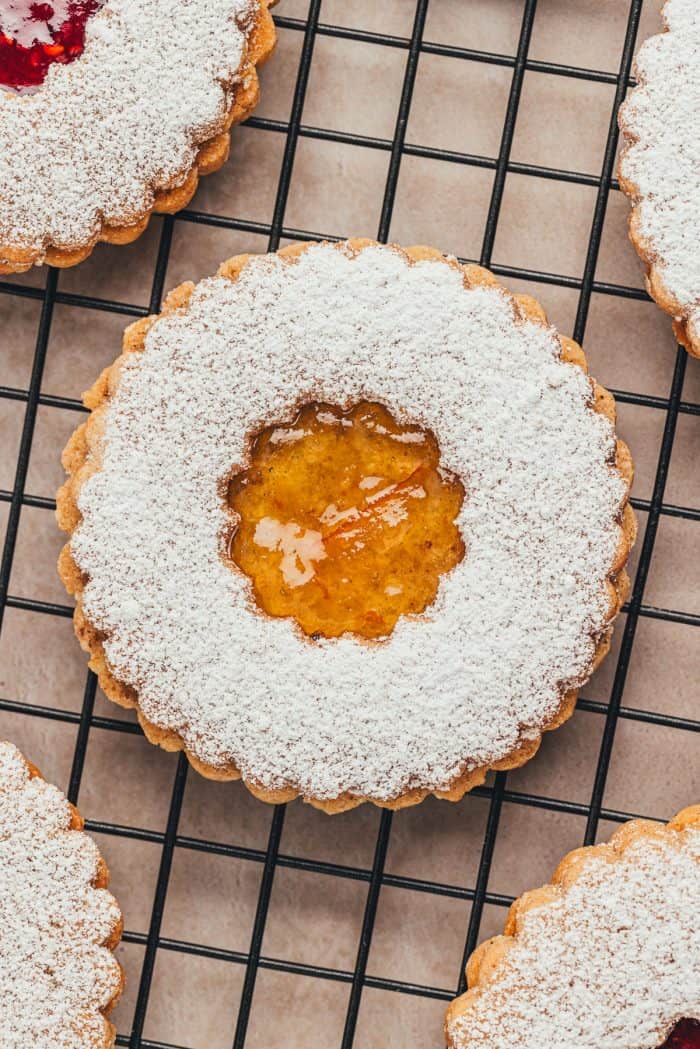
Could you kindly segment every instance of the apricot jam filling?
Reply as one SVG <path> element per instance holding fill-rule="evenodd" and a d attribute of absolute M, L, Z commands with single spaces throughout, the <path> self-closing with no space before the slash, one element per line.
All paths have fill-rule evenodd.
<path fill-rule="evenodd" d="M 68 63 L 80 56 L 84 50 L 86 22 L 101 7 L 104 0 L 53 0 L 49 3 L 26 0 L 0 0 L 0 86 L 20 91 L 35 89 L 43 82 L 52 63 Z"/>
<path fill-rule="evenodd" d="M 439 468 L 439 446 L 432 432 L 396 422 L 386 407 L 363 401 L 346 413 L 320 402 L 305 406 L 291 425 L 266 427 L 254 441 L 250 468 L 230 478 L 228 504 L 240 517 L 230 544 L 230 557 L 251 578 L 258 607 L 272 617 L 293 617 L 307 635 L 328 638 L 351 632 L 369 640 L 389 635 L 401 615 L 421 613 L 435 600 L 440 576 L 454 567 L 464 556 L 464 545 L 456 521 L 465 493 L 460 481 Z"/>

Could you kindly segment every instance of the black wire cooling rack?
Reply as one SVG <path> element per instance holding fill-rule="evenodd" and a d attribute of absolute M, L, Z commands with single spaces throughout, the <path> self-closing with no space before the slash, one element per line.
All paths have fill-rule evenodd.
<path fill-rule="evenodd" d="M 327 240 L 323 233 L 285 227 L 285 211 L 298 141 L 306 137 L 361 146 L 391 154 L 376 239 L 388 238 L 402 157 L 412 155 L 494 170 L 494 177 L 480 258 L 476 261 L 501 275 L 578 290 L 574 339 L 583 340 L 592 293 L 636 299 L 648 298 L 640 289 L 594 280 L 609 193 L 620 190 L 613 175 L 618 136 L 616 114 L 627 90 L 643 0 L 631 1 L 618 74 L 528 59 L 538 0 L 524 0 L 517 54 L 512 56 L 428 42 L 423 39 L 429 0 L 417 0 L 410 39 L 321 23 L 321 0 L 310 0 L 306 20 L 277 16 L 277 26 L 302 34 L 303 39 L 289 122 L 252 118 L 248 125 L 286 136 L 272 220 L 269 224 L 189 210 L 164 218 L 148 307 L 59 291 L 59 271 L 48 268 L 43 289 L 0 280 L 0 293 L 42 300 L 30 381 L 27 390 L 0 385 L 0 396 L 26 404 L 13 490 L 0 490 L 0 500 L 10 505 L 0 573 L 0 627 L 6 607 L 69 618 L 71 607 L 10 595 L 8 588 L 23 506 L 53 510 L 55 501 L 26 493 L 26 480 L 38 406 L 81 411 L 77 400 L 42 394 L 41 385 L 55 304 L 106 311 L 134 318 L 159 311 L 175 223 L 196 223 L 268 236 L 268 250 L 275 251 L 282 240 Z M 700 521 L 700 510 L 664 503 L 664 494 L 679 412 L 700 416 L 700 404 L 681 400 L 687 354 L 678 348 L 668 398 L 614 390 L 617 401 L 654 408 L 664 414 L 664 427 L 651 499 L 633 499 L 634 507 L 646 512 L 639 562 L 629 603 L 609 703 L 579 700 L 579 707 L 606 719 L 589 804 L 581 804 L 508 789 L 505 772 L 474 793 L 490 801 L 475 886 L 468 888 L 384 873 L 393 813 L 382 811 L 371 870 L 280 854 L 285 806 L 274 809 L 267 848 L 259 850 L 190 837 L 177 833 L 188 771 L 187 759 L 179 755 L 165 833 L 88 820 L 87 829 L 103 834 L 131 837 L 161 845 L 160 864 L 147 934 L 126 931 L 124 941 L 142 945 L 144 954 L 138 989 L 131 1033 L 118 1035 L 117 1044 L 135 1049 L 183 1049 L 143 1038 L 157 949 L 214 958 L 245 966 L 245 977 L 232 1042 L 234 1049 L 244 1049 L 258 971 L 269 969 L 347 983 L 350 989 L 341 1047 L 353 1047 L 361 998 L 365 986 L 448 1001 L 464 988 L 463 963 L 451 991 L 368 975 L 367 964 L 381 888 L 385 885 L 472 901 L 464 949 L 464 962 L 477 943 L 484 904 L 508 907 L 512 899 L 487 890 L 503 801 L 586 817 L 585 845 L 595 841 L 599 820 L 622 822 L 636 814 L 603 808 L 603 798 L 616 729 L 621 718 L 698 732 L 700 721 L 624 707 L 623 698 L 639 617 L 648 617 L 700 627 L 700 615 L 645 605 L 644 594 L 661 514 Z M 513 69 L 498 157 L 492 158 L 409 144 L 405 138 L 420 54 L 434 54 Z M 346 971 L 265 957 L 261 950 L 275 872 L 281 866 L 366 882 L 367 897 L 354 970 Z M 596 187 L 597 192 L 583 275 L 579 278 L 491 263 L 506 177 L 511 172 Z M 382 139 L 305 126 L 302 115 L 315 42 L 319 36 L 337 37 L 406 51 L 405 71 L 393 139 Z M 599 177 L 509 160 L 525 71 L 531 71 L 616 85 L 602 167 Z M 227 951 L 160 936 L 174 851 L 181 848 L 256 861 L 263 867 L 249 952 Z M 16 701 L 9 697 L 0 699 L 0 710 L 76 724 L 77 730 L 67 796 L 77 803 L 91 726 L 122 733 L 139 733 L 137 724 L 95 715 L 96 678 L 88 671 L 80 713 Z"/>

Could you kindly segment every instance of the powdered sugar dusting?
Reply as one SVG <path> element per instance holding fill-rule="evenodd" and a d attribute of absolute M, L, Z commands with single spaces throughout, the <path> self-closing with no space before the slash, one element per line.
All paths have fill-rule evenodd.
<path fill-rule="evenodd" d="M 49 243 L 66 250 L 78 247 L 97 237 L 102 223 L 115 226 L 134 224 L 152 204 L 155 191 L 181 184 L 194 162 L 198 145 L 222 129 L 230 97 L 245 50 L 246 34 L 253 24 L 258 0 L 109 0 L 87 23 L 85 52 L 74 63 L 52 65 L 41 88 L 31 95 L 16 96 L 0 91 L 0 244 L 42 251 Z"/>
<path fill-rule="evenodd" d="M 102 468 L 82 486 L 78 504 L 84 519 L 71 540 L 72 555 L 89 580 L 83 593 L 85 615 L 105 636 L 105 654 L 116 677 L 136 688 L 146 718 L 181 735 L 194 756 L 214 766 L 233 761 L 247 779 L 271 789 L 291 786 L 315 798 L 335 798 L 342 792 L 388 800 L 411 788 L 444 789 L 463 771 L 498 760 L 551 719 L 559 706 L 561 689 L 585 679 L 609 608 L 604 585 L 618 540 L 616 521 L 626 487 L 611 464 L 616 446 L 611 424 L 591 408 L 591 383 L 579 369 L 563 364 L 554 330 L 515 318 L 511 300 L 500 288 L 464 288 L 461 273 L 437 260 L 410 265 L 398 251 L 374 246 L 357 254 L 323 244 L 309 249 L 295 263 L 273 255 L 252 259 L 235 282 L 220 276 L 199 283 L 186 310 L 164 317 L 150 329 L 144 352 L 127 357 L 116 393 L 107 410 Z M 440 444 L 443 466 L 463 479 L 467 492 L 458 521 L 468 554 L 441 582 L 435 604 L 419 617 L 401 619 L 386 642 L 369 645 L 349 636 L 315 643 L 302 638 L 290 620 L 268 618 L 254 610 L 249 579 L 221 558 L 221 535 L 231 524 L 218 495 L 221 479 L 248 465 L 248 435 L 272 420 L 293 417 L 299 403 L 315 401 L 349 407 L 360 400 L 379 401 L 399 420 L 433 430 Z"/>
<path fill-rule="evenodd" d="M 700 1019 L 700 940 L 697 933 L 700 908 L 700 831 L 688 829 L 669 840 L 639 839 L 614 862 L 590 857 L 580 877 L 551 904 L 526 912 L 515 943 L 468 1010 L 449 1025 L 449 1032 L 455 1049 L 655 1049 L 662 1044 L 676 1022 L 683 1017 Z"/>
<path fill-rule="evenodd" d="M 696 248 L 700 227 L 700 141 L 697 132 L 700 109 L 700 7 L 696 0 L 667 0 L 663 14 L 669 32 L 655 36 L 645 42 L 636 58 L 636 72 L 641 84 L 632 94 L 621 110 L 621 126 L 632 143 L 623 154 L 620 167 L 621 175 L 638 188 L 639 230 L 654 257 L 654 263 L 668 292 L 677 302 L 689 322 L 693 338 L 700 336 L 700 254 Z"/>
<path fill-rule="evenodd" d="M 107 1026 L 100 1012 L 118 992 L 121 982 L 119 968 L 111 953 L 99 945 L 107 941 L 120 920 L 119 909 L 108 892 L 91 887 L 98 870 L 99 852 L 87 834 L 70 830 L 71 810 L 63 794 L 39 777 L 31 778 L 25 760 L 12 744 L 0 741 L 0 1043 L 4 1049 L 93 1049 L 107 1045 Z"/>
<path fill-rule="evenodd" d="M 50 44 L 53 40 L 49 27 L 49 19 L 45 20 L 38 18 L 28 19 L 28 5 L 25 0 L 7 0 L 0 8 L 0 24 L 2 28 L 2 32 L 23 47 L 30 47 L 34 42 L 38 42 Z M 50 24 L 55 27 L 61 26 L 67 19 L 70 13 L 70 0 L 52 0 L 51 9 Z"/>

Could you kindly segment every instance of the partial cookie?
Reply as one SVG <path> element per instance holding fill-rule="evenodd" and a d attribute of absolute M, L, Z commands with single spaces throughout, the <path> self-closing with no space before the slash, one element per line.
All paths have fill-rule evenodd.
<path fill-rule="evenodd" d="M 0 1045 L 5 1049 L 106 1049 L 115 1045 L 115 1029 L 106 1017 L 122 993 L 123 981 L 121 969 L 111 952 L 121 938 L 122 918 L 118 905 L 106 889 L 110 875 L 93 841 L 82 830 L 84 820 L 58 789 L 45 782 L 12 744 L 0 741 Z"/>
<path fill-rule="evenodd" d="M 79 3 L 30 4 L 28 0 L 14 0 L 9 6 L 0 4 L 0 273 L 21 272 L 40 262 L 69 267 L 87 258 L 97 242 L 128 243 L 145 231 L 151 212 L 173 213 L 186 206 L 196 190 L 199 176 L 217 170 L 227 160 L 231 126 L 246 118 L 258 101 L 257 67 L 269 56 L 276 38 L 268 8 L 273 0 L 183 0 L 166 6 L 154 0 L 83 0 Z"/>
<path fill-rule="evenodd" d="M 537 751 L 542 733 L 570 717 L 578 689 L 608 651 L 612 623 L 628 591 L 626 561 L 636 528 L 628 498 L 633 469 L 627 447 L 614 436 L 614 399 L 587 376 L 582 349 L 553 331 L 535 300 L 509 294 L 486 270 L 449 261 L 434 250 L 354 242 L 297 246 L 272 255 L 231 259 L 211 280 L 183 285 L 168 298 L 164 313 L 127 328 L 123 354 L 84 398 L 93 415 L 71 438 L 63 459 L 70 478 L 58 494 L 58 521 L 72 535 L 60 558 L 60 575 L 77 600 L 75 627 L 108 696 L 137 710 L 147 736 L 168 750 L 185 748 L 192 763 L 208 777 L 243 780 L 257 796 L 276 803 L 298 795 L 333 813 L 368 800 L 393 809 L 421 801 L 429 792 L 454 801 L 483 780 L 488 769 L 519 766 Z"/>
<path fill-rule="evenodd" d="M 697 1049 L 700 1043 L 700 805 L 684 810 L 667 825 L 638 820 L 624 825 L 607 844 L 575 850 L 560 863 L 551 884 L 525 894 L 511 906 L 503 935 L 485 942 L 472 954 L 467 967 L 468 991 L 453 1002 L 447 1013 L 446 1030 L 449 1049 L 658 1049 Z"/>
<path fill-rule="evenodd" d="M 619 163 L 619 183 L 634 205 L 629 224 L 632 242 L 647 267 L 647 290 L 663 310 L 672 316 L 675 336 L 694 356 L 700 356 L 700 258 L 697 251 L 700 234 L 700 141 L 697 134 L 700 117 L 700 7 L 695 0 L 666 0 L 663 10 L 666 32 L 648 39 L 637 54 L 635 70 L 639 85 L 620 109 L 619 122 L 625 144 Z"/>

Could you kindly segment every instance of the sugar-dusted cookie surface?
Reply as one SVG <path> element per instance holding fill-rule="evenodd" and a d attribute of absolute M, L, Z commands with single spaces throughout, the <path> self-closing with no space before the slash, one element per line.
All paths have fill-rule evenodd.
<path fill-rule="evenodd" d="M 700 254 L 697 247 L 700 236 L 700 140 L 697 133 L 700 116 L 700 7 L 695 0 L 666 0 L 663 10 L 666 31 L 645 41 L 638 54 L 635 67 L 639 84 L 621 108 L 619 119 L 625 145 L 619 163 L 620 184 L 634 205 L 630 223 L 630 236 L 647 269 L 647 288 L 658 304 L 673 317 L 675 335 L 693 355 L 700 356 Z"/>
<path fill-rule="evenodd" d="M 121 993 L 123 981 L 120 967 L 110 950 L 120 940 L 122 921 L 118 904 L 106 889 L 109 874 L 93 841 L 82 831 L 82 818 L 57 788 L 45 782 L 12 744 L 0 740 L 0 1045 L 5 1049 L 98 1049 L 114 1046 L 115 1031 L 105 1016 Z"/>
<path fill-rule="evenodd" d="M 58 495 L 59 524 L 72 535 L 59 564 L 64 583 L 79 596 L 75 626 L 106 691 L 117 702 L 136 707 L 148 737 L 168 748 L 183 748 L 201 771 L 218 778 L 243 778 L 253 791 L 270 802 L 302 795 L 330 812 L 368 800 L 395 807 L 420 801 L 429 792 L 454 799 L 484 779 L 486 768 L 520 765 L 536 751 L 543 731 L 570 717 L 578 688 L 607 650 L 612 621 L 627 591 L 625 563 L 634 534 L 634 518 L 627 502 L 632 470 L 629 452 L 615 437 L 613 399 L 587 376 L 582 350 L 553 331 L 533 299 L 512 297 L 484 269 L 460 266 L 428 248 L 406 250 L 359 241 L 335 245 L 303 245 L 272 255 L 231 259 L 214 278 L 176 290 L 162 314 L 127 330 L 124 354 L 85 398 L 93 416 L 74 434 L 63 459 L 71 478 Z M 331 638 L 305 636 L 291 617 L 263 614 L 248 576 L 230 561 L 227 542 L 238 519 L 225 500 L 225 487 L 232 474 L 251 466 L 251 437 L 272 423 L 294 439 L 286 424 L 309 401 L 333 406 L 341 413 L 364 401 L 383 405 L 395 423 L 433 434 L 442 471 L 460 480 L 465 494 L 455 518 L 465 553 L 439 580 L 436 596 L 421 614 L 401 615 L 390 633 L 373 643 L 347 633 Z M 321 536 L 306 534 L 298 557 L 330 556 Z M 268 548 L 289 538 L 291 525 L 265 522 Z M 337 505 L 320 516 L 337 520 Z"/>
<path fill-rule="evenodd" d="M 43 82 L 31 93 L 18 94 L 0 87 L 0 272 L 21 271 L 44 261 L 63 267 L 86 258 L 98 240 L 126 244 L 145 230 L 151 211 L 174 212 L 185 206 L 195 192 L 199 176 L 218 169 L 228 156 L 230 126 L 250 113 L 259 98 L 256 68 L 273 49 L 275 35 L 267 0 L 108 0 L 91 15 L 84 28 L 84 50 L 73 62 L 50 65 Z M 19 34 L 23 24 L 0 4 L 0 31 L 5 17 Z"/>
<path fill-rule="evenodd" d="M 450 1049 L 622 1049 L 692 1049 L 700 1040 L 700 969 L 700 939 L 697 928 L 700 911 L 700 806 L 684 810 L 666 826 L 637 820 L 623 826 L 608 844 L 577 850 L 562 860 L 552 884 L 525 894 L 512 906 L 503 935 L 486 942 L 473 953 L 467 968 L 469 991 L 453 1002 L 447 1014 L 446 1029 Z"/>

